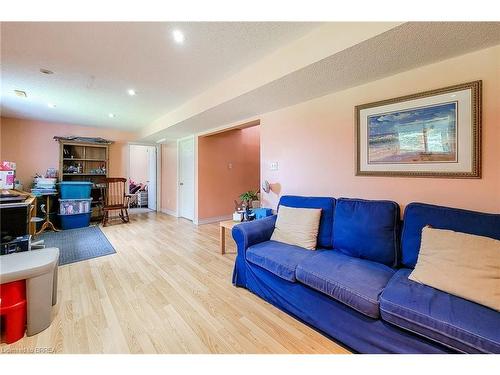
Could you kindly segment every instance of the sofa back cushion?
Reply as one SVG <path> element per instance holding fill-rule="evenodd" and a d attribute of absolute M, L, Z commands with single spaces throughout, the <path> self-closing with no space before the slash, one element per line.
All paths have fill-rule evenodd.
<path fill-rule="evenodd" d="M 392 201 L 382 201 L 341 198 L 336 201 L 333 230 L 334 248 L 349 256 L 370 260 L 390 266 L 394 266 L 397 262 L 399 242 L 400 209 L 397 203 Z"/>
<path fill-rule="evenodd" d="M 497 239 L 500 239 L 500 214 L 492 214 L 470 211 L 466 210 L 420 203 L 410 203 L 405 209 L 401 242 L 402 242 L 402 264 L 408 268 L 414 268 L 417 260 L 421 242 L 422 229 L 427 225 L 437 229 L 444 229 Z"/>
<path fill-rule="evenodd" d="M 281 197 L 279 205 L 298 208 L 316 208 L 322 209 L 317 240 L 317 248 L 332 248 L 332 235 L 333 219 L 335 204 L 335 199 L 328 197 L 309 197 L 285 195 Z"/>

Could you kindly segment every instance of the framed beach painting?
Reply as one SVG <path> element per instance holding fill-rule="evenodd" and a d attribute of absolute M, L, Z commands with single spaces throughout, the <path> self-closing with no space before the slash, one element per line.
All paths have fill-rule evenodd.
<path fill-rule="evenodd" d="M 357 156 L 357 166 L 356 175 L 426 177 L 469 178 L 481 178 L 481 93 L 482 81 L 467 83 L 392 99 L 356 106 Z"/>

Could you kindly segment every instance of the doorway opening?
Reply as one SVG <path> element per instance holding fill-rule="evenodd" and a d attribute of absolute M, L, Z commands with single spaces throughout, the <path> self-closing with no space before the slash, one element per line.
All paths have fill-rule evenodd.
<path fill-rule="evenodd" d="M 129 144 L 128 192 L 131 196 L 130 201 L 130 214 L 149 212 L 157 210 L 157 146 L 147 145 Z"/>
<path fill-rule="evenodd" d="M 260 197 L 259 191 L 260 185 L 260 120 L 247 123 L 219 132 L 198 137 L 198 223 L 202 224 L 232 219 L 234 212 L 241 208 L 242 202 L 240 195 L 250 191 L 256 193 Z M 255 207 L 259 206 L 258 198 L 251 204 Z"/>

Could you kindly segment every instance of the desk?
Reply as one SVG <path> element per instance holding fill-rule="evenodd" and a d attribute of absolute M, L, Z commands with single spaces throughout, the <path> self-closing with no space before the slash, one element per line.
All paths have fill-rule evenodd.
<path fill-rule="evenodd" d="M 220 250 L 222 255 L 226 254 L 225 253 L 226 237 L 226 229 L 232 230 L 232 228 L 236 225 L 241 223 L 231 220 L 227 220 L 229 221 L 224 221 L 220 222 Z"/>

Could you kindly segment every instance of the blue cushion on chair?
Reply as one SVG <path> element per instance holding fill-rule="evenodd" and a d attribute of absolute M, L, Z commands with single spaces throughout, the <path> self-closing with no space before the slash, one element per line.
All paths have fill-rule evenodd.
<path fill-rule="evenodd" d="M 270 240 L 249 247 L 246 252 L 246 258 L 249 262 L 259 266 L 280 277 L 291 282 L 295 282 L 296 280 L 295 274 L 297 265 L 303 260 L 307 258 L 312 257 L 318 253 L 318 250 L 314 251 L 309 250 L 296 246 Z"/>
<path fill-rule="evenodd" d="M 446 207 L 420 203 L 411 203 L 405 208 L 402 236 L 402 264 L 406 267 L 411 268 L 415 267 L 420 247 L 421 235 L 423 227 L 430 225 L 435 228 L 440 229 L 445 229 L 477 235 L 484 236 L 500 240 L 500 214 L 490 214 Z"/>
<path fill-rule="evenodd" d="M 375 318 L 379 318 L 379 296 L 383 289 L 396 271 L 382 264 L 348 256 L 334 250 L 325 250 L 315 256 L 302 260 L 297 267 L 296 272 L 297 280 L 310 287 L 326 294 L 341 302 L 366 315 Z"/>
<path fill-rule="evenodd" d="M 340 198 L 336 203 L 333 231 L 333 240 L 334 248 L 348 255 L 381 263 L 391 266 L 396 265 L 399 245 L 400 208 L 397 203 L 390 201 L 383 201 Z"/>
<path fill-rule="evenodd" d="M 380 307 L 382 319 L 395 325 L 439 342 L 457 350 L 470 353 L 500 353 L 500 314 L 494 310 L 408 279 L 411 269 L 401 269 L 393 277 L 384 290 L 380 298 Z"/>
<path fill-rule="evenodd" d="M 288 196 L 282 196 L 278 205 L 283 205 L 288 207 L 301 208 L 318 208 L 322 209 L 320 221 L 319 230 L 317 241 L 317 248 L 332 248 L 332 231 L 335 202 L 335 198 L 325 197 L 307 197 L 286 195 Z"/>

